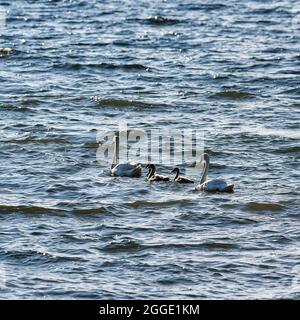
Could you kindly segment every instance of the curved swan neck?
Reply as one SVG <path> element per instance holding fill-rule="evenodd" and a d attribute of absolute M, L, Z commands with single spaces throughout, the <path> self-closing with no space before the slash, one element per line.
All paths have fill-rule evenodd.
<path fill-rule="evenodd" d="M 155 173 L 156 169 L 154 164 L 150 164 L 149 167 L 148 178 L 152 177 Z"/>
<path fill-rule="evenodd" d="M 147 178 L 150 178 L 152 172 L 152 168 L 149 167 L 148 169 Z"/>
<path fill-rule="evenodd" d="M 112 169 L 118 164 L 119 158 L 119 138 L 118 136 L 114 136 L 114 149 L 113 162 L 111 167 Z"/>
<path fill-rule="evenodd" d="M 175 168 L 174 171 L 176 174 L 174 178 L 174 182 L 178 177 L 180 172 L 179 168 Z"/>
<path fill-rule="evenodd" d="M 200 182 L 200 184 L 202 184 L 206 181 L 208 173 L 209 166 L 210 160 L 208 154 L 204 153 L 203 157 L 204 161 L 204 166 L 202 176 Z"/>

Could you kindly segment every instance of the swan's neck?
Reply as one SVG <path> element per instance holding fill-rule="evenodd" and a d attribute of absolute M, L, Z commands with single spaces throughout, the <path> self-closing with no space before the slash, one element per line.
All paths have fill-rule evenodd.
<path fill-rule="evenodd" d="M 206 181 L 208 173 L 209 165 L 209 156 L 206 154 L 204 154 L 204 166 L 201 179 L 200 182 L 200 184 L 202 184 Z"/>
<path fill-rule="evenodd" d="M 174 180 L 174 181 L 178 178 L 179 174 L 179 169 L 176 170 L 176 174 Z"/>
<path fill-rule="evenodd" d="M 154 165 L 151 165 L 150 170 L 149 168 L 148 178 L 152 177 L 155 173 L 156 168 L 155 167 Z"/>
<path fill-rule="evenodd" d="M 111 168 L 112 169 L 118 164 L 119 158 L 119 138 L 120 137 L 116 136 L 114 138 L 114 149 L 113 162 Z"/>

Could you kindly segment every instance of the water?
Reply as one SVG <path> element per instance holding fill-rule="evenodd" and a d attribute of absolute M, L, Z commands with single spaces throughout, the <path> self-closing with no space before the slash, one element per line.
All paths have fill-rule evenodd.
<path fill-rule="evenodd" d="M 6 24 L 0 40 L 0 47 L 13 48 L 13 54 L 0 54 L 0 130 L 1 183 L 0 188 L 0 298 L 44 298 L 45 299 L 106 298 L 299 298 L 300 229 L 299 182 L 300 31 L 297 16 L 300 11 L 298 1 L 211 1 L 176 0 L 172 1 L 43 1 L 0 1 L 6 12 Z M 235 181 L 237 190 L 232 194 L 207 194 L 193 191 L 191 187 L 163 183 L 150 185 L 143 179 L 112 178 L 105 173 L 106 168 L 96 161 L 97 131 L 107 128 L 114 130 L 120 120 L 126 120 L 134 128 L 166 127 L 180 129 L 199 128 L 205 131 L 205 150 L 210 154 L 212 163 L 209 175 Z M 160 166 L 159 171 L 168 174 L 170 168 Z"/>

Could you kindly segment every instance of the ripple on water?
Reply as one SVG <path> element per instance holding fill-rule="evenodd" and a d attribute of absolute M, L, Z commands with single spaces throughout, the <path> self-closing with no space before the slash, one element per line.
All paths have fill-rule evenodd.
<path fill-rule="evenodd" d="M 92 95 L 91 100 L 96 103 L 96 106 L 103 108 L 107 107 L 120 108 L 126 110 L 126 108 L 131 107 L 137 109 L 151 109 L 155 108 L 160 109 L 158 108 L 170 107 L 164 104 L 150 103 L 142 101 L 122 99 L 111 99 L 113 98 L 108 99 L 104 99 L 98 96 L 93 96 Z"/>
<path fill-rule="evenodd" d="M 129 239 L 131 240 L 125 239 L 127 240 L 114 241 L 105 246 L 104 246 L 102 250 L 107 251 L 119 252 L 126 251 L 137 251 L 144 250 L 148 251 L 148 250 L 152 251 L 163 250 L 168 252 L 170 250 L 177 250 L 179 251 L 184 249 L 189 250 L 197 249 L 212 250 L 227 250 L 238 249 L 239 247 L 236 243 L 222 242 L 214 242 L 192 243 L 179 243 L 157 244 L 143 244 L 135 240 Z"/>
<path fill-rule="evenodd" d="M 210 98 L 215 99 L 220 99 L 237 100 L 254 99 L 255 97 L 255 95 L 248 92 L 238 91 L 224 91 L 216 93 L 215 93 L 209 96 Z"/>
<path fill-rule="evenodd" d="M 100 69 L 105 70 L 105 69 L 109 70 L 113 70 L 118 69 L 121 71 L 123 70 L 128 72 L 133 71 L 131 72 L 138 71 L 150 71 L 150 68 L 141 64 L 136 63 L 122 64 L 108 63 L 104 62 L 98 63 L 76 63 L 66 62 L 64 63 L 60 63 L 53 66 L 56 69 L 62 69 L 72 71 L 79 71 L 83 69 L 87 69 L 94 70 Z"/>
<path fill-rule="evenodd" d="M 84 257 L 78 256 L 72 256 L 64 254 L 51 254 L 46 252 L 42 252 L 34 250 L 29 250 L 24 249 L 20 250 L 11 250 L 0 253 L 0 257 L 10 260 L 11 262 L 18 261 L 18 263 L 22 263 L 23 266 L 34 265 L 38 263 L 42 264 L 55 263 L 61 263 L 73 261 L 85 261 Z"/>
<path fill-rule="evenodd" d="M 276 212 L 280 212 L 285 210 L 286 209 L 285 206 L 279 203 L 270 203 L 254 202 L 250 202 L 245 205 L 245 209 L 248 211 L 261 212 L 267 211 Z"/>
<path fill-rule="evenodd" d="M 154 201 L 153 199 L 152 201 L 146 200 L 137 200 L 130 202 L 129 202 L 125 205 L 132 208 L 149 207 L 167 207 L 175 205 L 182 207 L 189 205 L 191 202 L 191 200 L 185 199 L 176 199 L 176 200 Z"/>

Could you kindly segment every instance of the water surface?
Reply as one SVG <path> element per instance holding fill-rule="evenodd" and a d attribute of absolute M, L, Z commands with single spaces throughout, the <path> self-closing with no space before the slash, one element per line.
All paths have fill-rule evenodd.
<path fill-rule="evenodd" d="M 87 298 L 105 299 L 160 298 L 198 299 L 204 298 L 299 298 L 300 229 L 299 182 L 300 30 L 294 19 L 299 8 L 298 1 L 210 1 L 175 0 L 171 1 L 30 1 L 0 1 L 7 12 L 5 29 L 0 39 L 0 46 L 14 49 L 11 55 L 0 55 L 0 221 L 0 263 L 2 275 L 0 298 L 66 299 Z M 113 178 L 104 173 L 107 168 L 96 162 L 97 132 L 104 129 L 114 130 L 120 120 L 125 120 L 135 128 L 163 127 L 176 129 L 191 128 L 205 130 L 205 150 L 211 155 L 212 163 L 209 177 L 220 177 L 236 181 L 236 192 L 232 194 L 209 194 L 194 192 L 190 186 L 175 186 L 171 184 L 149 184 L 142 179 Z M 159 171 L 168 174 L 170 169 L 161 165 Z"/>

